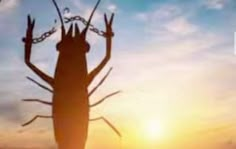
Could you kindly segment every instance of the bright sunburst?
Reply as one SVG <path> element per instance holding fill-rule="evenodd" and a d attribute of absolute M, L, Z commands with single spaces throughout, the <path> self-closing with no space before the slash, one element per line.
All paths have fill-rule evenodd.
<path fill-rule="evenodd" d="M 164 133 L 164 129 L 162 125 L 159 121 L 155 120 L 152 120 L 148 122 L 145 127 L 146 127 L 145 130 L 145 131 L 147 135 L 148 139 L 154 140 L 161 139 L 163 137 Z"/>

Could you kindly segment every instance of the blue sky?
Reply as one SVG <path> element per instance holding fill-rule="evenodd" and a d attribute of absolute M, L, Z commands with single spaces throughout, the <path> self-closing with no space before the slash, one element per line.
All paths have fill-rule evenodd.
<path fill-rule="evenodd" d="M 235 96 L 236 66 L 236 60 L 233 44 L 236 28 L 236 1 L 232 0 L 111 0 L 102 0 L 92 23 L 100 29 L 104 31 L 103 13 L 115 12 L 114 29 L 115 33 L 112 56 L 112 60 L 102 73 L 103 74 L 113 65 L 114 70 L 107 82 L 91 100 L 92 101 L 104 95 L 117 89 L 122 89 L 123 93 L 93 111 L 92 115 L 105 115 L 117 124 L 125 136 L 125 148 L 130 149 L 137 148 L 126 142 L 138 141 L 132 137 L 129 127 L 153 118 L 163 123 L 169 131 L 173 129 L 174 135 L 170 132 L 166 133 L 169 138 L 174 137 L 175 147 L 164 144 L 162 148 L 194 148 L 199 142 L 188 140 L 189 144 L 183 144 L 187 140 L 175 138 L 181 138 L 180 132 L 184 129 L 186 134 L 213 129 L 222 126 L 235 124 L 236 115 L 233 115 L 236 104 Z M 21 103 L 22 98 L 42 98 L 50 101 L 51 95 L 28 81 L 25 77 L 30 75 L 37 80 L 42 81 L 26 67 L 23 60 L 24 51 L 21 39 L 25 35 L 27 16 L 29 12 L 36 20 L 35 37 L 55 26 L 59 27 L 59 23 L 55 24 L 53 20 L 58 19 L 55 9 L 50 0 L 33 1 L 29 0 L 3 0 L 0 4 L 0 82 L 1 86 L 0 91 L 1 98 L 0 103 L 0 133 L 0 142 L 5 146 L 15 146 L 10 142 L 15 141 L 17 145 L 24 147 L 25 140 L 33 143 L 25 145 L 27 147 L 32 145 L 43 148 L 42 143 L 49 146 L 53 145 L 51 122 L 47 120 L 39 120 L 34 125 L 24 129 L 20 125 L 38 113 L 49 114 L 50 108 L 39 105 Z M 43 70 L 53 76 L 57 55 L 55 47 L 60 38 L 58 31 L 46 41 L 33 47 L 32 61 Z M 78 14 L 87 18 L 97 0 L 58 0 L 61 9 L 68 7 L 71 12 L 65 15 L 73 15 Z M 90 71 L 102 58 L 105 52 L 104 39 L 91 32 L 88 39 L 92 47 L 91 51 L 88 55 L 89 67 Z M 202 136 L 216 141 L 206 142 L 202 140 L 202 148 L 219 149 L 219 143 L 222 148 L 233 148 L 236 131 L 233 127 L 223 132 L 225 137 L 232 139 L 233 143 L 228 146 L 224 146 L 228 140 L 220 140 L 221 132 L 217 132 L 212 136 Z M 92 125 L 88 148 L 92 148 L 96 145 L 97 133 L 101 136 L 103 131 L 107 131 L 105 126 L 98 124 L 98 126 Z M 102 148 L 116 148 L 116 138 L 109 143 Z M 129 110 L 129 115 L 123 112 Z M 96 82 L 103 76 L 100 75 Z M 144 144 L 142 148 L 148 148 Z"/>

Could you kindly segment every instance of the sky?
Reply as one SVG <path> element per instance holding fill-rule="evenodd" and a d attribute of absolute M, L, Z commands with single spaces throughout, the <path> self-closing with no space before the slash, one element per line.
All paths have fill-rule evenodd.
<path fill-rule="evenodd" d="M 104 116 L 118 128 L 122 135 L 122 140 L 102 121 L 91 122 L 89 126 L 89 135 L 86 149 L 102 148 L 123 149 L 175 149 L 179 148 L 194 149 L 232 149 L 236 147 L 236 117 L 235 112 L 236 102 L 235 97 L 236 83 L 236 51 L 234 47 L 234 33 L 236 29 L 236 0 L 231 0 L 102 0 L 91 23 L 101 30 L 105 29 L 103 16 L 104 12 L 109 15 L 114 11 L 115 17 L 113 28 L 115 35 L 113 39 L 112 57 L 109 63 L 89 88 L 90 90 L 105 74 L 113 66 L 112 72 L 106 81 L 90 99 L 91 104 L 95 102 L 106 95 L 114 91 L 121 90 L 122 92 L 89 111 L 91 117 Z M 58 54 L 56 50 L 56 44 L 60 39 L 59 23 L 56 11 L 50 0 L 2 0 L 0 4 L 0 109 L 0 148 L 31 148 L 44 149 L 55 148 L 55 142 L 53 136 L 51 119 L 39 119 L 29 126 L 21 128 L 22 124 L 38 114 L 51 115 L 51 108 L 37 103 L 24 103 L 21 99 L 38 98 L 51 101 L 51 94 L 27 80 L 25 76 L 29 76 L 42 83 L 47 85 L 24 64 L 24 45 L 21 40 L 25 35 L 28 13 L 37 20 L 33 36 L 38 37 L 44 32 L 56 27 L 58 31 L 41 43 L 33 46 L 32 62 L 49 75 L 53 77 Z M 97 0 L 57 0 L 62 12 L 66 16 L 80 15 L 87 19 Z M 105 39 L 91 32 L 88 37 L 91 49 L 87 56 L 89 70 L 93 69 L 102 59 L 105 54 Z M 67 7 L 70 11 L 62 11 Z M 84 25 L 79 22 L 81 29 Z"/>

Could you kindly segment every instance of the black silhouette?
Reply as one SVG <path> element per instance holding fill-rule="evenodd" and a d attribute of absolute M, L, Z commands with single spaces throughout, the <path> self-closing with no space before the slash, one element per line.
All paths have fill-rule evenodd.
<path fill-rule="evenodd" d="M 86 53 L 89 52 L 90 46 L 86 39 L 86 35 L 89 29 L 92 18 L 100 2 L 100 0 L 97 3 L 88 20 L 86 27 L 81 32 L 77 24 L 71 23 L 68 33 L 66 31 L 60 11 L 55 1 L 56 0 L 52 0 L 58 12 L 62 24 L 61 29 L 61 40 L 57 45 L 57 49 L 59 53 L 58 61 L 56 66 L 54 79 L 47 75 L 30 62 L 32 44 L 34 43 L 33 32 L 35 24 L 35 20 L 28 16 L 28 25 L 25 38 L 23 40 L 25 44 L 25 64 L 32 70 L 43 80 L 53 88 L 51 89 L 42 85 L 29 77 L 27 78 L 39 86 L 53 93 L 52 103 L 37 99 L 24 99 L 24 101 L 31 102 L 39 102 L 47 105 L 52 106 L 52 116 L 37 115 L 32 120 L 22 125 L 24 126 L 28 125 L 38 118 L 53 118 L 54 134 L 59 149 L 84 149 L 85 147 L 87 137 L 89 118 L 89 110 L 90 108 L 98 105 L 108 98 L 120 92 L 118 91 L 110 94 L 92 105 L 89 104 L 89 98 L 105 80 L 110 73 L 111 69 L 109 71 L 93 90 L 88 93 L 88 87 L 94 79 L 105 66 L 111 57 L 112 39 L 113 35 L 112 26 L 114 15 L 113 13 L 109 21 L 105 13 L 104 17 L 106 28 L 104 35 L 106 39 L 106 55 L 99 65 L 88 74 L 87 66 Z M 97 117 L 99 118 L 90 119 L 90 121 L 103 120 L 121 137 L 119 132 L 108 120 L 103 117 Z M 50 33 L 55 33 L 54 28 Z"/>

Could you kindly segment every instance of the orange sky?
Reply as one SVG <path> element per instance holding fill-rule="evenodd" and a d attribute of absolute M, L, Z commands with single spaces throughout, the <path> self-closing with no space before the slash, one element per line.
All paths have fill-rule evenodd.
<path fill-rule="evenodd" d="M 236 105 L 235 95 L 236 85 L 236 58 L 234 52 L 233 36 L 236 29 L 235 0 L 210 0 L 188 1 L 169 0 L 165 1 L 137 0 L 122 1 L 118 0 L 103 0 L 100 7 L 96 13 L 93 23 L 100 29 L 104 29 L 103 13 L 116 12 L 114 27 L 115 35 L 113 44 L 112 59 L 90 88 L 96 84 L 111 67 L 115 68 L 104 84 L 90 99 L 91 104 L 113 91 L 122 90 L 121 94 L 116 95 L 97 107 L 91 110 L 91 117 L 104 116 L 115 125 L 122 135 L 122 140 L 102 121 L 90 123 L 89 135 L 86 149 L 230 149 L 236 148 L 236 131 L 235 127 L 236 119 L 234 113 Z M 23 46 L 20 40 L 24 34 L 26 17 L 29 12 L 37 18 L 36 36 L 54 25 L 53 20 L 56 16 L 55 11 L 47 1 L 11 0 L 3 1 L 0 5 L 0 17 L 0 30 L 2 34 L 7 27 L 12 29 L 0 37 L 0 75 L 0 94 L 2 98 L 0 102 L 0 148 L 14 147 L 29 148 L 55 148 L 51 120 L 38 120 L 30 126 L 24 128 L 20 125 L 37 114 L 50 115 L 51 109 L 40 104 L 26 103 L 21 102 L 21 99 L 30 98 L 38 98 L 50 101 L 51 97 L 50 93 L 44 91 L 25 79 L 25 76 L 30 76 L 39 81 L 42 81 L 26 67 L 23 60 Z M 53 76 L 57 55 L 55 45 L 60 37 L 58 31 L 45 42 L 34 47 L 33 56 L 33 62 L 44 71 Z M 88 56 L 89 71 L 95 67 L 104 56 L 104 40 L 91 32 L 88 39 L 92 47 Z M 68 15 L 80 14 L 87 17 L 95 1 L 88 2 L 84 0 L 71 0 L 66 3 L 62 0 L 58 0 L 59 4 L 68 6 L 71 10 Z"/>

